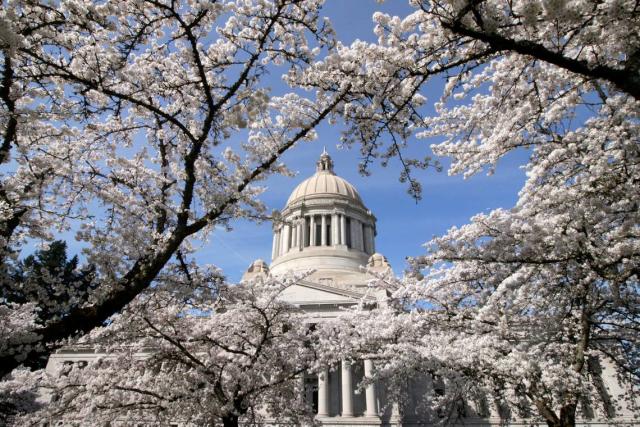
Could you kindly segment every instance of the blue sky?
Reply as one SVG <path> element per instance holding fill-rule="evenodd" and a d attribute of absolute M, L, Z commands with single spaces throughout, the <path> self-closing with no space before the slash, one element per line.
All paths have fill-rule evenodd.
<path fill-rule="evenodd" d="M 351 182 L 359 191 L 366 205 L 378 218 L 376 248 L 387 257 L 398 275 L 406 268 L 405 257 L 419 255 L 424 252 L 421 245 L 433 237 L 445 233 L 451 226 L 464 224 L 475 214 L 500 207 L 509 208 L 513 206 L 525 178 L 521 165 L 526 164 L 527 152 L 516 152 L 504 158 L 493 176 L 477 175 L 464 181 L 460 176 L 449 177 L 446 172 L 447 159 L 439 159 L 445 164 L 445 171 L 439 173 L 431 170 L 418 174 L 423 187 L 423 199 L 417 204 L 406 192 L 406 186 L 398 181 L 400 166 L 396 160 L 386 168 L 374 167 L 372 176 L 362 177 L 357 173 L 358 150 L 338 150 L 341 127 L 324 124 L 318 130 L 319 137 L 316 141 L 302 144 L 286 154 L 283 159 L 290 168 L 299 172 L 295 178 L 274 177 L 265 182 L 267 189 L 263 199 L 271 209 L 282 209 L 290 193 L 298 183 L 314 173 L 316 161 L 325 146 L 334 160 L 336 173 Z M 270 262 L 272 233 L 270 223 L 257 224 L 246 222 L 236 222 L 233 231 L 214 233 L 209 242 L 201 247 L 197 255 L 199 262 L 215 264 L 223 269 L 229 280 L 238 281 L 243 272 L 254 259 L 261 258 Z M 395 0 L 379 4 L 372 0 L 328 0 L 324 12 L 330 19 L 340 40 L 347 44 L 356 39 L 374 41 L 372 15 L 377 10 L 403 16 L 412 11 L 403 0 Z M 429 146 L 433 141 L 412 140 L 412 152 L 430 154 Z M 430 84 L 426 95 L 429 103 L 436 101 L 443 84 Z"/>

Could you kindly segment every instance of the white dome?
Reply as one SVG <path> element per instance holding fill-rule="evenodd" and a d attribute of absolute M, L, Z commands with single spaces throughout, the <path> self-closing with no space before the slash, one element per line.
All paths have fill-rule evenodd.
<path fill-rule="evenodd" d="M 328 172 L 318 172 L 305 180 L 296 187 L 291 194 L 287 202 L 287 206 L 300 199 L 307 199 L 313 196 L 334 195 L 340 195 L 356 201 L 362 205 L 362 201 L 355 187 L 344 179 Z"/>
<path fill-rule="evenodd" d="M 311 198 L 331 196 L 341 196 L 357 203 L 362 206 L 363 204 L 360 196 L 354 186 L 344 179 L 334 174 L 333 169 L 333 164 L 330 157 L 325 151 L 318 162 L 317 170 L 314 175 L 300 183 L 293 191 L 287 201 L 287 205 L 300 200 L 306 200 Z"/>

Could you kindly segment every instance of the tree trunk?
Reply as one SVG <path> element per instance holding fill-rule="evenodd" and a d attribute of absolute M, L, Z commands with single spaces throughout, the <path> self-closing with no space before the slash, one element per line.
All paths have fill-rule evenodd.
<path fill-rule="evenodd" d="M 239 417 L 237 415 L 233 414 L 229 414 L 227 415 L 226 415 L 222 418 L 224 427 L 238 427 L 238 421 Z"/>
<path fill-rule="evenodd" d="M 575 427 L 575 417 L 577 406 L 577 404 L 573 403 L 572 404 L 568 404 L 561 408 L 560 417 L 561 427 Z"/>
<path fill-rule="evenodd" d="M 555 413 L 548 414 L 545 418 L 548 426 L 551 427 L 575 427 L 575 417 L 577 406 L 576 404 L 567 404 L 560 409 L 560 414 L 559 418 Z"/>

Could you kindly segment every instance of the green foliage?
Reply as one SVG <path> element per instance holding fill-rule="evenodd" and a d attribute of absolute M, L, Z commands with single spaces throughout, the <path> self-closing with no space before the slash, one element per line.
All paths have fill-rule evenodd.
<path fill-rule="evenodd" d="M 67 259 L 67 247 L 66 242 L 58 240 L 51 243 L 47 249 L 38 250 L 33 254 L 18 262 L 9 274 L 10 278 L 9 284 L 2 289 L 0 296 L 7 302 L 24 303 L 33 302 L 39 307 L 39 320 L 43 325 L 54 319 L 60 319 L 67 315 L 69 311 L 87 301 L 91 292 L 97 285 L 95 270 L 93 266 L 78 267 L 78 256 Z"/>

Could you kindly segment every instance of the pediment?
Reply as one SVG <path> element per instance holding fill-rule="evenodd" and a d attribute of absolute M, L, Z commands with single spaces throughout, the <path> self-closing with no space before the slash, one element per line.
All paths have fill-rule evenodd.
<path fill-rule="evenodd" d="M 363 297 L 362 293 L 352 290 L 339 288 L 331 286 L 323 285 L 307 281 L 302 281 L 297 284 L 291 286 L 284 290 L 281 295 L 282 300 L 295 305 L 314 304 L 355 304 Z"/>

